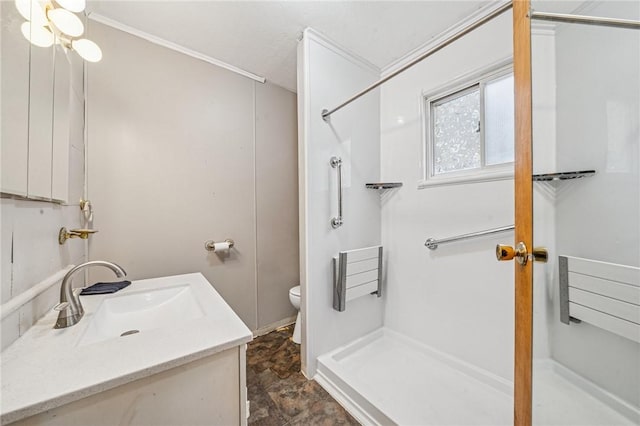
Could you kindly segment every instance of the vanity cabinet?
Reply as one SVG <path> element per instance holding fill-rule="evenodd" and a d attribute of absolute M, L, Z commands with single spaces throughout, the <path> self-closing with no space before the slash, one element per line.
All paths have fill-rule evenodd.
<path fill-rule="evenodd" d="M 11 424 L 11 426 L 34 426 L 39 425 L 58 426 L 167 425 L 175 426 L 184 425 L 217 425 L 222 426 L 247 424 L 246 411 L 245 346 L 244 344 L 183 365 L 109 389 L 105 391 L 35 415 Z"/>
<path fill-rule="evenodd" d="M 59 315 L 55 310 L 48 313 L 2 353 L 0 358 L 2 406 L 0 424 L 19 426 L 33 425 L 96 426 L 127 425 L 247 425 L 246 346 L 253 334 L 200 272 L 134 281 L 116 294 L 95 295 L 82 299 L 85 315 L 76 325 L 62 329 L 53 329 Z"/>

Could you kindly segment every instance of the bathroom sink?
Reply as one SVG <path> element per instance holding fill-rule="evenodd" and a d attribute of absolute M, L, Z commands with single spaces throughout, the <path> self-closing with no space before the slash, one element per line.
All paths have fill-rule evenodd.
<path fill-rule="evenodd" d="M 173 327 L 204 316 L 204 311 L 196 299 L 193 289 L 189 284 L 137 291 L 133 288 L 125 294 L 115 294 L 106 296 L 97 309 L 94 315 L 84 318 L 90 322 L 78 342 L 78 346 L 86 345 L 114 338 L 123 338 L 135 334 L 156 329 Z"/>
<path fill-rule="evenodd" d="M 189 393 L 204 389 L 218 401 L 209 405 L 208 419 L 218 418 L 217 402 L 223 403 L 226 411 L 230 400 L 214 397 L 224 394 L 224 390 L 240 384 L 239 362 L 244 362 L 244 345 L 252 340 L 252 333 L 201 272 L 131 281 L 131 285 L 115 293 L 79 297 L 86 313 L 75 325 L 59 329 L 53 328 L 60 312 L 51 310 L 15 342 L 3 351 L 0 360 L 1 425 L 46 423 L 67 424 L 118 424 L 123 422 L 139 424 L 204 424 L 208 421 L 176 420 L 170 404 L 156 405 L 156 398 L 149 399 L 151 385 L 171 386 L 171 390 L 162 391 L 164 396 L 173 401 L 176 390 L 188 382 Z M 222 361 L 225 375 L 209 369 L 207 360 Z M 120 396 L 125 395 L 136 403 L 133 414 Z M 187 406 L 195 394 L 179 392 Z M 73 407 L 73 413 L 54 418 L 65 407 Z M 115 389 L 132 384 L 136 391 L 126 390 L 121 394 Z M 41 421 L 20 421 L 35 415 L 42 415 Z M 233 374 L 233 384 L 223 379 Z M 100 419 L 96 420 L 94 408 L 99 410 Z M 136 384 L 141 379 L 145 380 L 143 388 Z M 237 407 L 232 411 L 236 415 L 243 409 Z M 215 375 L 215 388 L 211 381 L 211 374 Z M 240 424 L 240 422 L 228 421 L 223 424 Z M 163 407 L 169 411 L 165 420 Z M 185 417 L 181 410 L 177 415 Z"/>

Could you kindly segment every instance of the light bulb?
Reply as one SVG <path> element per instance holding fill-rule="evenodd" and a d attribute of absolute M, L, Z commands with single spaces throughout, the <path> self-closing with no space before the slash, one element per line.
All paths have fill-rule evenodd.
<path fill-rule="evenodd" d="M 45 26 L 48 24 L 48 20 L 46 16 L 45 11 L 37 0 L 15 0 L 15 5 L 20 15 L 37 26 Z"/>
<path fill-rule="evenodd" d="M 62 7 L 63 8 L 72 12 L 81 12 L 85 9 L 86 5 L 86 4 L 85 0 L 56 0 L 56 3 Z"/>
<path fill-rule="evenodd" d="M 54 41 L 54 36 L 49 30 L 44 27 L 32 25 L 30 22 L 24 22 L 21 26 L 21 31 L 23 35 L 28 41 L 37 46 L 42 47 L 49 47 L 53 45 Z"/>
<path fill-rule="evenodd" d="M 84 31 L 84 26 L 79 18 L 73 13 L 67 10 L 58 8 L 59 9 L 52 9 L 47 12 L 48 17 L 58 30 L 72 37 L 79 37 Z"/>
<path fill-rule="evenodd" d="M 15 4 L 16 8 L 22 17 L 29 21 L 31 20 L 31 1 L 29 0 L 15 0 Z"/>
<path fill-rule="evenodd" d="M 94 42 L 90 40 L 86 39 L 79 39 L 71 41 L 72 48 L 84 59 L 90 62 L 99 62 L 102 58 L 102 52 L 99 46 Z"/>

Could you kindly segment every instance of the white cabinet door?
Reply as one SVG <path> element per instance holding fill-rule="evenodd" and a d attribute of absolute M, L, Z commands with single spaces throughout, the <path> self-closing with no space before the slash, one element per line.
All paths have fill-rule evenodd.
<path fill-rule="evenodd" d="M 55 53 L 54 85 L 53 116 L 52 159 L 51 182 L 51 198 L 56 201 L 67 202 L 68 200 L 69 177 L 70 119 L 69 109 L 70 103 L 70 77 L 71 73 L 70 64 L 68 56 L 69 52 L 65 52 L 61 47 L 56 46 Z"/>
<path fill-rule="evenodd" d="M 29 97 L 29 55 L 30 47 L 29 42 L 20 34 L 20 26 L 22 22 L 13 2 L 0 2 L 0 22 L 2 59 L 0 63 L 1 71 L 1 94 L 0 155 L 0 190 L 5 193 L 27 196 L 28 129 Z"/>
<path fill-rule="evenodd" d="M 54 49 L 31 46 L 31 53 L 29 105 L 29 135 L 28 180 L 28 198 L 51 199 L 51 189 L 53 113 L 53 85 Z"/>

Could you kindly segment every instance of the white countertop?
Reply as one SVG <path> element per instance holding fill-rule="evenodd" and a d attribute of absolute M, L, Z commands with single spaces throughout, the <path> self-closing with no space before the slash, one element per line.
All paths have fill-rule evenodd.
<path fill-rule="evenodd" d="M 135 281 L 128 287 L 112 295 L 81 296 L 81 300 L 86 313 L 77 325 L 63 329 L 53 329 L 58 313 L 51 311 L 1 354 L 0 367 L 1 378 L 0 411 L 0 423 L 4 425 L 118 386 L 204 357 L 251 341 L 252 333 L 205 278 L 199 273 Z M 160 287 L 186 284 L 191 286 L 205 315 L 166 328 L 143 331 L 121 338 L 115 338 L 85 345 L 77 345 L 104 298 Z"/>

